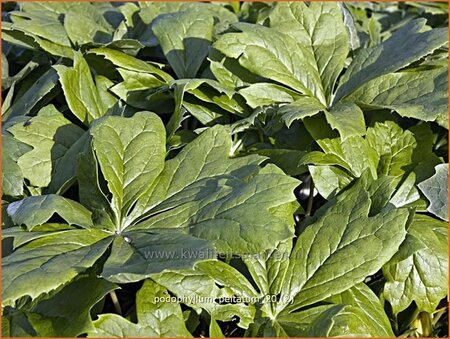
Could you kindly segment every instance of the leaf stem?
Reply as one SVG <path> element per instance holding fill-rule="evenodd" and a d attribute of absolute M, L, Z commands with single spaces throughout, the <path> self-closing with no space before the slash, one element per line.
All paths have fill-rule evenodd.
<path fill-rule="evenodd" d="M 112 291 L 109 293 L 114 306 L 116 312 L 120 315 L 122 315 L 122 310 L 117 296 L 115 292 L 116 291 Z"/>
<path fill-rule="evenodd" d="M 424 337 L 428 337 L 431 335 L 432 331 L 432 322 L 431 315 L 427 312 L 421 312 L 419 316 L 420 322 L 421 331 L 420 331 L 422 336 Z"/>

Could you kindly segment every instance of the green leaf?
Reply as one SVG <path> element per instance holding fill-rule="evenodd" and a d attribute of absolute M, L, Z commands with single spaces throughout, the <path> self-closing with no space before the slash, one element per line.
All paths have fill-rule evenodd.
<path fill-rule="evenodd" d="M 83 132 L 81 128 L 72 123 L 63 116 L 52 104 L 41 109 L 36 117 L 31 118 L 26 124 L 18 123 L 9 128 L 8 131 L 13 134 L 14 138 L 32 147 L 31 151 L 24 154 L 18 158 L 17 163 L 21 169 L 24 177 L 29 180 L 32 186 L 45 187 L 50 184 L 52 172 L 58 160 L 63 157 L 72 145 L 79 139 Z"/>
<path fill-rule="evenodd" d="M 384 332 L 380 332 L 374 325 L 375 322 L 373 318 L 369 318 L 362 309 L 356 307 L 345 305 L 337 305 L 322 313 L 310 326 L 307 332 L 307 337 L 348 337 L 352 336 L 359 337 L 381 337 Z"/>
<path fill-rule="evenodd" d="M 43 99 L 47 95 L 54 89 L 58 81 L 58 76 L 54 69 L 52 67 L 46 72 L 23 93 L 23 95 L 18 98 L 14 99 L 12 105 L 4 112 L 2 109 L 2 121 L 6 121 L 9 119 L 19 116 L 26 115 L 30 115 L 34 107 L 36 107 Z"/>
<path fill-rule="evenodd" d="M 239 21 L 237 15 L 232 12 L 227 8 L 225 8 L 219 3 L 201 3 L 203 2 L 191 3 L 187 2 L 182 4 L 180 8 L 181 11 L 192 11 L 197 12 L 197 15 L 206 16 L 210 15 L 214 17 L 216 25 L 215 26 L 215 35 L 220 33 L 227 28 L 229 24 L 234 23 Z"/>
<path fill-rule="evenodd" d="M 418 187 L 430 202 L 430 204 L 427 209 L 430 212 L 436 216 L 444 220 L 448 221 L 448 164 L 440 164 L 435 167 L 435 174 L 431 177 L 429 179 L 425 180 L 418 184 Z"/>
<path fill-rule="evenodd" d="M 243 102 L 238 99 L 234 90 L 233 87 L 224 86 L 216 81 L 209 79 L 190 79 L 188 80 L 179 80 L 172 83 L 177 85 L 181 84 L 185 84 L 185 91 L 193 95 L 202 101 L 212 103 L 229 112 L 240 115 L 244 114 L 245 108 Z"/>
<path fill-rule="evenodd" d="M 75 228 L 65 224 L 51 223 L 47 223 L 37 226 L 35 226 L 32 232 L 28 231 L 21 227 L 16 226 L 7 228 L 2 230 L 2 238 L 13 238 L 13 250 L 33 240 L 44 237 L 50 235 L 63 232 Z M 7 215 L 2 215 L 4 218 Z"/>
<path fill-rule="evenodd" d="M 74 64 L 73 68 L 61 65 L 54 66 L 59 76 L 66 100 L 71 111 L 77 118 L 85 124 L 88 125 L 94 120 L 103 116 L 110 107 L 108 104 L 110 104 L 109 99 L 106 103 L 102 97 L 97 86 L 94 81 L 88 64 L 80 52 L 76 52 L 74 55 Z"/>
<path fill-rule="evenodd" d="M 94 321 L 94 330 L 88 331 L 88 337 L 173 337 L 193 337 L 186 328 L 180 304 L 169 301 L 171 297 L 165 288 L 150 280 L 146 280 L 136 296 L 136 310 L 138 323 L 136 324 L 116 314 L 104 314 L 100 315 L 98 320 Z"/>
<path fill-rule="evenodd" d="M 111 242 L 108 233 L 92 229 L 90 230 L 72 230 L 38 239 L 22 247 L 2 260 L 2 305 L 7 306 L 14 306 L 14 301 L 24 296 L 29 296 L 33 299 L 44 293 L 48 293 L 57 288 L 67 283 L 79 274 L 92 267 L 97 260 L 103 255 Z"/>
<path fill-rule="evenodd" d="M 2 337 L 32 337 L 37 335 L 35 331 L 29 322 L 24 311 L 20 310 L 16 310 L 12 312 L 4 312 L 2 316 Z"/>
<path fill-rule="evenodd" d="M 172 178 L 172 184 L 169 190 L 169 196 L 160 204 L 148 212 L 148 216 L 156 215 L 145 221 L 130 228 L 132 230 L 154 228 L 166 228 L 179 227 L 186 228 L 191 235 L 203 239 L 213 241 L 217 250 L 223 253 L 256 253 L 271 247 L 280 240 L 292 237 L 292 230 L 290 222 L 273 214 L 272 209 L 292 202 L 294 198 L 292 193 L 298 182 L 284 175 L 282 171 L 269 165 L 265 169 L 250 179 L 221 175 L 202 180 L 192 178 L 196 181 L 178 192 L 172 191 L 178 183 L 185 185 L 189 183 L 185 174 L 182 182 L 175 182 L 180 176 L 166 176 L 164 171 L 162 177 L 166 179 Z M 266 236 L 257 240 L 253 236 L 261 229 L 265 230 Z M 243 176 L 244 169 L 236 171 L 236 175 Z M 204 174 L 195 171 L 191 165 L 193 175 L 199 175 Z M 220 168 L 220 163 L 215 163 Z M 192 197 L 197 197 L 193 202 Z"/>
<path fill-rule="evenodd" d="M 298 99 L 290 104 L 284 105 L 279 109 L 278 113 L 286 124 L 287 127 L 289 128 L 294 121 L 298 120 L 315 115 L 321 111 L 325 111 L 325 107 L 319 102 L 315 98 L 307 96 L 303 96 Z"/>
<path fill-rule="evenodd" d="M 435 172 L 434 167 L 443 162 L 434 152 L 434 146 L 437 141 L 437 135 L 432 130 L 430 124 L 423 123 L 411 127 L 409 129 L 414 135 L 417 145 L 414 150 L 412 156 L 413 164 L 407 168 L 415 173 L 416 179 L 416 183 L 419 183 L 432 176 Z"/>
<path fill-rule="evenodd" d="M 20 30 L 25 32 L 53 42 L 60 45 L 70 47 L 70 42 L 62 24 L 58 19 L 58 13 L 42 7 L 22 5 L 21 7 L 21 11 L 13 12 L 12 14 L 13 28 Z"/>
<path fill-rule="evenodd" d="M 334 306 L 333 304 L 324 304 L 326 305 L 317 306 L 293 313 L 284 315 L 284 314 L 278 315 L 275 320 L 264 323 L 264 334 L 269 336 L 290 337 L 305 337 L 309 335 L 308 331 L 310 326 L 321 314 Z"/>
<path fill-rule="evenodd" d="M 120 232 L 127 226 L 122 224 L 133 205 L 145 191 L 145 187 L 151 186 L 164 168 L 165 148 L 165 138 L 164 127 L 161 121 L 155 114 L 148 112 L 140 112 L 130 119 L 119 117 L 108 117 L 91 129 L 92 141 L 92 146 L 96 154 L 102 172 L 108 184 L 109 190 L 112 194 L 111 205 L 116 217 L 116 229 Z"/>
<path fill-rule="evenodd" d="M 255 309 L 253 305 L 248 305 L 243 302 L 231 303 L 225 303 L 224 301 L 232 299 L 237 290 L 216 284 L 215 279 L 210 277 L 201 270 L 190 269 L 192 270 L 186 270 L 168 271 L 153 275 L 152 278 L 159 284 L 165 287 L 186 305 L 192 307 L 200 313 L 201 308 L 205 310 L 217 320 L 226 322 L 230 321 L 236 317 L 240 317 L 237 325 L 242 328 L 247 328 L 253 321 L 255 313 Z M 231 283 L 235 286 L 239 288 L 240 282 L 234 279 L 226 281 Z M 233 268 L 231 268 L 226 271 L 234 271 L 241 280 L 243 276 Z M 238 293 L 238 297 L 243 298 L 242 294 Z M 249 284 L 243 279 L 243 284 Z M 229 279 L 230 275 L 224 277 Z M 206 262 L 205 265 L 211 265 Z"/>
<path fill-rule="evenodd" d="M 257 154 L 268 157 L 268 162 L 272 163 L 279 167 L 286 173 L 292 176 L 296 176 L 303 173 L 307 170 L 305 166 L 301 166 L 300 162 L 305 153 L 304 151 L 299 151 L 295 150 L 278 148 L 272 149 L 261 149 L 254 152 Z"/>
<path fill-rule="evenodd" d="M 214 318 L 215 317 L 211 317 L 209 331 L 209 336 L 212 338 L 223 338 L 225 337 L 221 329 Z"/>
<path fill-rule="evenodd" d="M 334 101 L 336 102 L 350 94 L 363 85 L 376 78 L 396 71 L 431 53 L 446 43 L 448 38 L 446 29 L 442 28 L 427 30 L 425 25 L 426 19 L 421 18 L 410 22 L 399 29 L 388 39 L 373 48 L 364 49 L 360 49 L 347 70 L 342 77 Z"/>
<path fill-rule="evenodd" d="M 179 79 L 188 78 L 194 78 L 205 58 L 208 54 L 208 50 L 212 40 L 214 21 L 212 16 L 206 15 L 199 16 L 197 12 L 192 11 L 180 12 L 163 15 L 159 17 L 153 22 L 152 29 L 159 42 L 166 57 Z M 169 36 L 166 32 L 171 32 Z"/>
<path fill-rule="evenodd" d="M 335 304 L 343 304 L 358 307 L 366 316 L 369 321 L 368 323 L 372 328 L 373 333 L 377 333 L 376 336 L 381 337 L 393 337 L 395 336 L 393 332 L 388 318 L 378 297 L 368 286 L 363 283 L 359 283 L 350 289 L 328 299 L 328 301 L 332 302 Z"/>
<path fill-rule="evenodd" d="M 401 72 L 384 75 L 365 83 L 345 99 L 345 101 L 353 101 L 368 108 L 376 109 L 383 108 L 392 109 L 402 116 L 415 118 L 425 121 L 436 121 L 444 127 L 448 129 L 448 120 L 447 115 L 448 111 L 447 92 L 448 87 L 447 68 L 442 67 L 434 70 Z"/>
<path fill-rule="evenodd" d="M 162 80 L 168 82 L 172 81 L 173 79 L 170 75 L 165 72 L 161 70 L 158 64 L 146 62 L 142 60 L 138 59 L 120 51 L 115 50 L 107 48 L 96 48 L 88 50 L 88 53 L 97 55 L 102 56 L 107 60 L 111 62 L 116 66 L 130 71 L 153 74 L 157 76 Z"/>
<path fill-rule="evenodd" d="M 7 210 L 8 213 L 16 225 L 25 225 L 29 231 L 31 230 L 36 226 L 44 224 L 55 214 L 57 214 L 65 220 L 70 225 L 78 225 L 85 228 L 89 228 L 93 227 L 91 216 L 91 213 L 82 205 L 72 200 L 70 200 L 61 196 L 51 194 L 53 195 L 32 196 L 9 204 Z"/>
<path fill-rule="evenodd" d="M 347 186 L 353 181 L 353 177 L 341 169 L 333 166 L 317 166 L 309 165 L 308 168 L 313 180 L 315 187 L 320 194 L 326 199 L 328 199 L 334 196 Z"/>
<path fill-rule="evenodd" d="M 193 267 L 196 262 L 208 259 L 214 258 L 216 255 L 215 249 L 210 242 L 185 234 L 177 230 L 144 230 L 140 231 L 121 232 L 122 237 L 118 237 L 114 240 L 110 255 L 104 265 L 101 276 L 111 281 L 119 283 L 135 282 L 151 276 L 152 274 L 161 272 L 168 268 L 173 269 L 187 269 Z"/>
<path fill-rule="evenodd" d="M 203 239 L 213 240 L 218 251 L 238 253 L 255 253 L 272 247 L 280 240 L 286 239 L 292 236 L 291 227 L 287 221 L 274 216 L 271 212 L 275 207 L 294 202 L 293 190 L 298 184 L 297 180 L 288 177 L 279 169 L 270 165 L 260 171 L 258 164 L 264 159 L 255 155 L 232 159 L 228 158 L 232 143 L 224 127 L 216 126 L 205 131 L 196 139 L 185 147 L 175 158 L 168 161 L 157 182 L 140 199 L 129 219 L 144 215 L 149 219 L 129 229 L 133 230 L 155 228 L 170 228 L 177 227 L 186 228 L 190 234 Z M 266 229 L 266 238 L 256 240 L 252 237 L 258 229 Z M 270 223 L 271 227 L 265 227 Z"/>
<path fill-rule="evenodd" d="M 326 105 L 326 101 L 323 88 L 321 82 L 320 75 L 314 62 L 313 52 L 309 49 L 302 45 L 297 43 L 294 39 L 287 35 L 266 27 L 244 23 L 234 25 L 244 32 L 238 33 L 230 33 L 222 35 L 212 46 L 229 58 L 238 59 L 239 64 L 251 72 L 260 76 L 283 84 L 303 94 L 316 97 L 322 105 Z"/>
<path fill-rule="evenodd" d="M 276 249 L 267 251 L 258 255 L 244 257 L 243 259 L 252 277 L 259 289 L 264 304 L 262 308 L 263 315 L 273 319 L 275 314 L 276 302 L 274 302 L 273 297 L 279 295 L 282 291 L 282 286 L 289 264 L 289 255 L 292 249 L 292 240 L 287 240 L 289 241 L 280 242 Z"/>
<path fill-rule="evenodd" d="M 313 58 L 310 62 L 314 64 L 319 73 L 324 93 L 328 104 L 330 101 L 331 95 L 337 78 L 342 70 L 349 51 L 349 40 L 340 9 L 337 3 L 328 3 L 324 2 L 310 3 L 309 6 L 302 2 L 281 2 L 276 4 L 269 17 L 271 27 L 294 38 L 298 44 L 300 44 L 311 51 Z"/>
<path fill-rule="evenodd" d="M 173 114 L 168 122 L 166 127 L 167 135 L 167 139 L 171 139 L 180 127 L 182 122 L 186 119 L 185 115 L 186 111 L 183 107 L 183 101 L 186 87 L 186 83 L 182 83 L 180 84 L 176 84 L 172 85 L 174 89 L 174 95 L 173 93 L 175 104 L 175 108 Z"/>
<path fill-rule="evenodd" d="M 351 136 L 360 136 L 365 134 L 366 129 L 363 111 L 355 104 L 351 103 L 338 103 L 332 107 L 329 111 L 325 110 L 325 116 L 328 122 L 332 128 L 337 130 L 342 138 L 345 139 Z"/>
<path fill-rule="evenodd" d="M 113 27 L 109 24 L 104 15 L 99 9 L 96 3 L 71 3 L 69 9 L 65 14 L 64 19 L 64 27 L 72 43 L 77 46 L 87 44 L 92 42 L 105 43 L 110 42 L 112 39 Z M 113 7 L 109 9 L 109 15 L 112 15 Z"/>
<path fill-rule="evenodd" d="M 22 171 L 20 167 L 17 163 L 18 159 L 31 149 L 29 146 L 17 140 L 9 135 L 2 135 L 2 149 L 4 150 L 2 158 L 2 190 L 4 195 L 15 196 L 21 196 L 23 193 L 24 180 Z"/>
<path fill-rule="evenodd" d="M 268 83 L 256 83 L 242 89 L 238 92 L 243 96 L 250 107 L 255 108 L 262 106 L 271 105 L 275 103 L 290 103 L 301 97 L 296 92 L 282 86 L 276 84 Z"/>
<path fill-rule="evenodd" d="M 79 139 L 74 142 L 61 157 L 57 158 L 53 167 L 52 172 L 51 181 L 48 187 L 47 191 L 49 194 L 52 193 L 60 194 L 66 191 L 76 178 L 76 171 L 78 163 L 78 155 L 83 152 L 88 144 L 89 140 L 89 132 L 86 131 L 81 135 Z"/>
<path fill-rule="evenodd" d="M 402 184 L 398 187 L 393 197 L 391 198 L 390 203 L 397 207 L 402 207 L 407 205 L 419 199 L 420 197 L 419 193 L 415 186 L 416 178 L 415 173 L 410 173 L 406 178 Z"/>
<path fill-rule="evenodd" d="M 118 72 L 125 81 L 111 87 L 111 92 L 113 93 L 129 105 L 138 108 L 145 110 L 165 110 L 164 106 L 169 106 L 168 109 L 172 110 L 172 98 L 167 94 L 168 88 L 166 82 L 154 74 L 145 73 L 118 68 Z"/>
<path fill-rule="evenodd" d="M 96 227 L 113 232 L 117 229 L 114 213 L 111 208 L 110 202 L 105 194 L 101 189 L 101 179 L 95 155 L 91 147 L 86 147 L 83 152 L 79 154 L 79 157 L 76 170 L 76 176 L 79 192 L 79 200 L 82 205 L 87 206 L 92 213 L 92 218 Z M 91 142 L 91 138 L 88 139 L 90 146 Z"/>
<path fill-rule="evenodd" d="M 154 113 L 140 112 L 131 118 L 119 117 L 108 117 L 100 120 L 91 128 L 92 140 L 92 149 L 88 149 L 81 155 L 77 172 L 81 202 L 92 211 L 95 227 L 117 232 L 118 237 L 113 242 L 110 256 L 106 261 L 102 275 L 113 282 L 134 282 L 166 269 L 189 269 L 198 261 L 214 258 L 215 250 L 225 253 L 257 253 L 276 246 L 279 241 L 291 238 L 293 234 L 293 210 L 297 207 L 293 190 L 298 185 L 298 181 L 285 175 L 279 168 L 269 165 L 262 169 L 258 165 L 265 159 L 256 155 L 230 159 L 231 140 L 225 128 L 218 126 L 207 130 L 189 144 L 174 158 L 165 162 L 165 132 L 161 121 Z M 102 184 L 97 168 L 97 161 L 107 184 Z M 266 237 L 254 238 L 260 229 L 265 229 Z M 148 255 L 160 256 L 152 259 Z"/>
<path fill-rule="evenodd" d="M 223 85 L 214 80 L 208 79 L 184 79 L 173 81 L 169 86 L 174 89 L 174 95 L 176 103 L 176 108 L 172 117 L 173 121 L 181 121 L 181 114 L 185 109 L 203 124 L 210 125 L 215 122 L 228 112 L 241 116 L 246 114 L 246 108 L 241 98 L 237 96 L 233 88 Z M 176 125 L 169 122 L 167 129 L 172 131 Z"/>
<path fill-rule="evenodd" d="M 337 165 L 348 171 L 353 177 L 360 177 L 365 169 L 369 169 L 373 177 L 377 177 L 376 173 L 378 161 L 378 156 L 374 149 L 370 147 L 369 143 L 361 137 L 357 136 L 352 136 L 345 139 L 339 138 L 318 140 L 317 142 L 322 149 L 324 153 L 318 152 L 317 151 L 306 153 L 301 162 L 305 164 L 326 165 Z"/>
<path fill-rule="evenodd" d="M 409 165 L 412 161 L 412 157 L 413 151 L 417 144 L 413 134 L 409 131 L 405 131 L 399 126 L 393 122 L 387 121 L 384 123 L 375 123 L 374 127 L 367 130 L 366 140 L 371 147 L 376 150 L 380 158 L 377 171 L 379 175 L 383 175 L 398 176 L 403 175 L 405 165 Z"/>
<path fill-rule="evenodd" d="M 446 296 L 448 292 L 448 231 L 446 223 L 424 215 L 416 214 L 412 223 L 408 229 L 406 238 L 395 255 L 382 269 L 387 281 L 384 290 L 384 296 L 391 304 L 395 315 L 404 310 L 414 301 L 420 311 L 432 313 L 442 298 Z"/>
<path fill-rule="evenodd" d="M 277 322 L 289 336 L 302 337 L 309 337 L 320 336 L 324 337 L 333 336 L 352 336 L 356 333 L 362 337 L 395 337 L 388 318 L 378 298 L 371 289 L 363 283 L 359 283 L 353 287 L 337 295 L 331 297 L 326 300 L 326 304 L 314 307 L 301 311 L 277 317 Z"/>
<path fill-rule="evenodd" d="M 245 298 L 250 298 L 258 296 L 258 294 L 251 284 L 245 278 L 238 270 L 231 266 L 223 262 L 216 260 L 210 260 L 206 261 L 200 262 L 195 265 L 195 270 L 202 273 L 207 275 L 215 280 L 218 284 L 222 285 L 231 290 L 238 296 Z"/>
<path fill-rule="evenodd" d="M 90 312 L 94 305 L 104 298 L 105 295 L 117 288 L 117 286 L 104 280 L 95 277 L 85 276 L 75 280 L 50 297 L 40 301 L 27 312 L 27 317 L 33 327 L 39 336 L 52 337 L 75 337 L 81 334 L 85 333 L 93 328 Z M 74 310 L 78 310 L 75 314 Z"/>
<path fill-rule="evenodd" d="M 371 204 L 369 194 L 362 188 L 362 183 L 358 182 L 350 189 L 331 200 L 315 213 L 314 217 L 306 221 L 306 228 L 299 236 L 290 258 L 288 272 L 283 285 L 282 302 L 278 306 L 278 310 L 293 310 L 309 305 L 333 295 L 340 293 L 360 282 L 367 276 L 376 272 L 395 254 L 406 234 L 405 228 L 409 213 L 407 209 L 385 209 L 373 216 L 368 217 Z"/>
<path fill-rule="evenodd" d="M 58 14 L 47 10 L 43 10 L 35 11 L 33 7 L 27 6 L 22 6 L 22 11 L 16 11 L 11 13 L 11 18 L 12 24 L 7 29 L 8 31 L 12 31 L 12 33 L 19 32 L 34 40 L 43 50 L 55 55 L 69 57 L 71 56 L 71 44 L 63 25 L 59 19 Z M 24 40 L 24 38 L 19 36 L 19 40 Z"/>

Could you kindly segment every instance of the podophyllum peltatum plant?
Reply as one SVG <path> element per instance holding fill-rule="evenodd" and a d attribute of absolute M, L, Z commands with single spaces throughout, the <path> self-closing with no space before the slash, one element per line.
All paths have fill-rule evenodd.
<path fill-rule="evenodd" d="M 83 2 L 3 3 L 2 48 L 2 336 L 7 337 L 262 337 L 343 337 L 448 336 L 447 288 L 448 284 L 448 47 L 448 7 L 446 3 L 386 3 L 284 2 L 275 3 Z"/>

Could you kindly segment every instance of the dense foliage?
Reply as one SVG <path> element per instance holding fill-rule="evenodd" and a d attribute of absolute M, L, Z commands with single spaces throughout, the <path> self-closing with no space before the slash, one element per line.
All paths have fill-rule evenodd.
<path fill-rule="evenodd" d="M 2 289 L 3 337 L 184 337 L 197 336 L 346 337 L 447 336 L 448 236 L 448 70 L 447 3 L 383 3 L 287 2 L 271 3 L 27 2 L 2 4 Z"/>

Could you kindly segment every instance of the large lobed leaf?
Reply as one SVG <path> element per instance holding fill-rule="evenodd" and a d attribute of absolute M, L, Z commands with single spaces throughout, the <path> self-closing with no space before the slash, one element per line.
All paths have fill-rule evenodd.
<path fill-rule="evenodd" d="M 264 158 L 255 155 L 233 159 L 229 158 L 230 140 L 224 127 L 215 127 L 207 130 L 187 146 L 174 158 L 165 162 L 165 131 L 160 119 L 153 113 L 141 112 L 131 118 L 109 117 L 97 121 L 91 129 L 92 148 L 88 147 L 79 167 L 80 193 L 87 196 L 81 200 L 90 211 L 78 203 L 57 195 L 45 195 L 26 198 L 10 204 L 7 210 L 16 225 L 25 225 L 30 230 L 47 222 L 56 214 L 70 224 L 104 230 L 69 230 L 61 233 L 57 229 L 30 238 L 4 261 L 5 279 L 23 282 L 13 293 L 12 285 L 4 290 L 8 303 L 23 295 L 38 296 L 43 292 L 54 289 L 90 267 L 111 246 L 110 252 L 103 267 L 102 276 L 113 282 L 134 282 L 168 269 L 187 269 L 199 261 L 214 258 L 216 251 L 227 253 L 256 253 L 275 246 L 278 242 L 293 237 L 292 211 L 296 204 L 293 192 L 299 181 L 290 177 L 271 164 L 262 169 L 259 164 Z M 35 279 L 44 279 L 39 287 L 27 286 L 26 282 L 31 273 Z M 112 210 L 112 225 L 97 217 Z M 97 162 L 107 185 L 101 188 L 97 171 Z M 67 257 L 64 274 L 60 273 L 60 261 Z M 267 236 L 254 237 L 264 229 Z M 42 267 L 53 273 L 43 275 Z M 72 244 L 67 239 L 81 238 Z"/>

